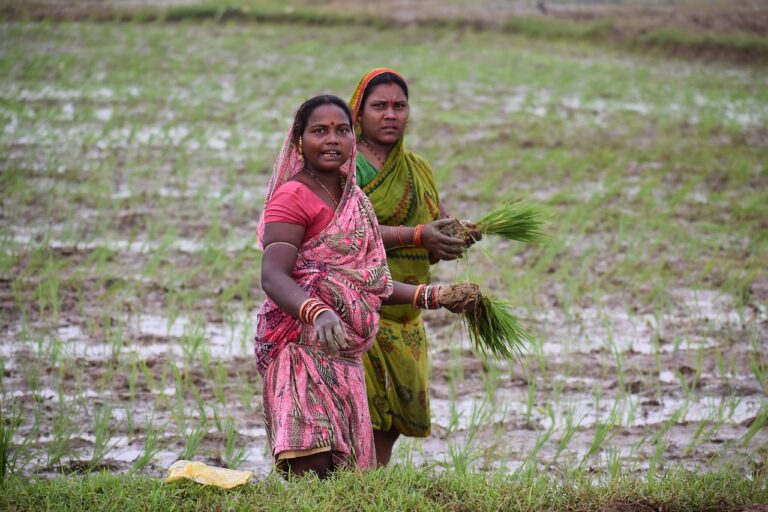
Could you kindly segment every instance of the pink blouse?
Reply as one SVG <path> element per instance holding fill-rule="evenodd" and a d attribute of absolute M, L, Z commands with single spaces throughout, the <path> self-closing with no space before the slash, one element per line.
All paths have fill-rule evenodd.
<path fill-rule="evenodd" d="M 305 227 L 304 243 L 321 232 L 330 222 L 333 218 L 335 213 L 331 208 L 303 183 L 296 181 L 287 181 L 276 190 L 265 207 L 264 216 L 264 223 L 281 222 L 299 225 Z"/>

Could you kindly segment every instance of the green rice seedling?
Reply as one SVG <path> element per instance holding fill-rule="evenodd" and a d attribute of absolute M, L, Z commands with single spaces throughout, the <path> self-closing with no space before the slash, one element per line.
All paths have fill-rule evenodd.
<path fill-rule="evenodd" d="M 440 466 L 451 469 L 457 474 L 468 475 L 473 464 L 482 457 L 482 451 L 476 445 L 477 437 L 482 427 L 488 423 L 493 415 L 493 411 L 485 401 L 474 401 L 465 435 L 463 441 L 450 441 L 448 444 L 448 453 L 445 460 L 437 463 Z"/>
<path fill-rule="evenodd" d="M 600 408 L 601 392 L 600 388 L 598 384 L 595 384 L 593 387 L 592 392 L 595 402 L 594 410 L 596 411 L 596 414 L 599 414 Z"/>
<path fill-rule="evenodd" d="M 483 373 L 484 390 L 485 390 L 487 400 L 491 403 L 495 403 L 496 399 L 496 392 L 499 386 L 500 372 L 499 366 L 494 360 L 485 359 L 483 362 L 483 368 L 488 370 Z"/>
<path fill-rule="evenodd" d="M 189 329 L 185 329 L 185 331 L 179 340 L 181 346 L 187 363 L 190 368 L 195 361 L 196 361 L 204 346 L 205 338 L 202 327 L 198 324 Z"/>
<path fill-rule="evenodd" d="M 201 422 L 207 425 L 208 419 L 205 408 L 205 402 L 196 386 L 193 384 L 188 387 L 194 399 L 195 404 L 197 408 L 200 421 Z"/>
<path fill-rule="evenodd" d="M 727 402 L 727 414 L 726 419 L 731 421 L 738 405 L 742 402 L 742 397 L 731 396 L 733 397 L 728 398 L 726 404 Z"/>
<path fill-rule="evenodd" d="M 452 397 L 449 406 L 449 414 L 448 423 L 446 426 L 446 432 L 450 434 L 454 432 L 458 429 L 460 420 L 463 415 L 463 411 L 459 410 L 455 397 Z"/>
<path fill-rule="evenodd" d="M 222 360 L 218 360 L 214 369 L 213 390 L 216 397 L 221 404 L 226 404 L 226 398 L 225 391 L 228 381 L 228 371 Z"/>
<path fill-rule="evenodd" d="M 554 432 L 555 425 L 553 423 L 548 430 L 537 435 L 534 445 L 526 456 L 525 460 L 515 473 L 517 475 L 520 470 L 530 475 L 529 471 L 534 471 L 538 465 L 538 455 L 542 448 L 551 438 Z"/>
<path fill-rule="evenodd" d="M 685 456 L 690 456 L 698 445 L 699 440 L 706 429 L 710 424 L 710 420 L 703 420 L 699 422 L 697 429 L 694 432 L 685 448 Z"/>
<path fill-rule="evenodd" d="M 187 431 L 187 419 L 185 407 L 185 401 L 183 393 L 176 392 L 175 397 L 175 404 L 171 411 L 171 416 L 175 422 L 179 432 L 183 433 Z"/>
<path fill-rule="evenodd" d="M 221 418 L 219 415 L 218 408 L 216 404 L 214 403 L 211 408 L 212 408 L 213 417 L 215 425 L 216 425 L 217 429 L 220 433 L 224 433 L 224 429 L 222 423 Z"/>
<path fill-rule="evenodd" d="M 582 465 L 591 457 L 598 452 L 603 444 L 610 439 L 613 428 L 613 425 L 609 422 L 605 423 L 597 423 L 595 427 L 595 434 L 592 442 L 589 448 L 581 460 Z"/>
<path fill-rule="evenodd" d="M 60 361 L 63 351 L 63 342 L 55 335 L 46 337 L 41 334 L 38 338 L 38 350 L 41 357 L 49 361 L 55 367 Z"/>
<path fill-rule="evenodd" d="M 139 363 L 139 365 L 146 385 L 150 392 L 155 392 L 157 389 L 157 382 L 152 371 L 152 368 L 149 367 L 146 361 L 142 360 Z"/>
<path fill-rule="evenodd" d="M 527 394 L 525 416 L 524 414 L 526 426 L 531 426 L 531 419 L 536 398 L 536 393 L 537 387 L 535 377 L 529 375 L 528 381 Z"/>
<path fill-rule="evenodd" d="M 746 433 L 741 437 L 740 442 L 741 446 L 746 446 L 750 441 L 768 422 L 768 406 L 764 405 L 753 420 Z"/>
<path fill-rule="evenodd" d="M 174 395 L 177 384 L 177 378 L 182 389 L 183 391 L 183 382 L 181 382 L 181 371 L 177 370 L 174 360 L 166 359 L 160 368 L 159 383 L 159 389 L 162 390 L 158 395 L 156 399 L 157 406 L 158 405 L 165 408 L 170 408 L 171 406 L 167 391 L 169 387 L 169 380 L 168 375 L 170 366 L 170 371 L 174 380 Z"/>
<path fill-rule="evenodd" d="M 654 441 L 653 452 L 648 462 L 648 468 L 646 476 L 646 480 L 649 487 L 653 488 L 658 480 L 658 473 L 661 461 L 662 461 L 664 452 L 666 451 L 668 444 L 668 440 L 666 435 L 666 431 L 664 431 L 664 435 L 656 435 Z"/>
<path fill-rule="evenodd" d="M 67 404 L 64 394 L 63 387 L 58 390 L 58 412 L 53 424 L 52 440 L 47 444 L 47 466 L 50 468 L 59 463 L 64 456 L 68 454 L 72 440 L 76 435 L 77 426 L 74 419 L 78 417 L 78 414 L 70 409 Z"/>
<path fill-rule="evenodd" d="M 519 324 L 519 319 L 508 310 L 511 304 L 483 295 L 475 311 L 466 313 L 461 316 L 461 320 L 465 323 L 470 340 L 478 351 L 485 355 L 492 355 L 503 358 L 509 358 L 521 356 L 526 346 L 534 343 L 534 338 Z"/>
<path fill-rule="evenodd" d="M 136 398 L 137 385 L 138 375 L 138 364 L 135 359 L 132 359 L 128 365 L 127 378 L 128 387 L 129 395 L 129 401 L 134 402 Z"/>
<path fill-rule="evenodd" d="M 145 424 L 143 450 L 142 454 L 135 460 L 128 472 L 129 475 L 133 475 L 147 466 L 161 449 L 160 440 L 163 427 L 159 427 L 154 424 L 154 412 L 148 416 Z"/>
<path fill-rule="evenodd" d="M 126 435 L 129 439 L 134 437 L 135 433 L 134 416 L 133 407 L 125 407 L 123 411 L 125 422 Z"/>
<path fill-rule="evenodd" d="M 227 467 L 235 469 L 239 467 L 244 462 L 246 455 L 246 451 L 244 447 L 237 447 L 238 435 L 236 430 L 234 427 L 234 421 L 232 417 L 228 417 L 226 421 L 226 439 L 224 455 L 223 459 L 227 466 Z"/>
<path fill-rule="evenodd" d="M 720 380 L 721 379 L 727 384 L 729 381 L 729 375 L 726 367 L 725 360 L 723 356 L 722 352 L 718 346 L 713 349 L 714 353 L 714 357 L 718 370 Z"/>
<path fill-rule="evenodd" d="M 3 484 L 6 478 L 14 474 L 19 454 L 18 449 L 13 447 L 13 438 L 21 423 L 21 415 L 19 407 L 14 402 L 9 411 L 11 413 L 8 417 L 1 406 L 0 409 L 0 485 Z"/>
<path fill-rule="evenodd" d="M 582 458 L 581 463 L 582 464 L 598 452 L 601 448 L 614 434 L 614 428 L 617 423 L 618 402 L 615 402 L 612 408 L 607 422 L 603 423 L 597 423 L 595 427 L 595 434 L 590 447 Z M 599 406 L 595 409 L 599 411 Z"/>
<path fill-rule="evenodd" d="M 104 330 L 109 333 L 108 338 L 107 338 L 110 345 L 111 351 L 110 355 L 111 361 L 115 364 L 120 361 L 120 357 L 125 343 L 123 326 L 119 323 L 114 327 L 109 326 L 110 318 L 105 316 L 104 321 Z"/>
<path fill-rule="evenodd" d="M 637 415 L 637 410 L 641 400 L 640 396 L 635 399 L 633 399 L 630 395 L 627 399 L 629 406 L 626 416 L 625 426 L 629 428 L 629 427 L 633 426 L 635 419 Z"/>
<path fill-rule="evenodd" d="M 48 317 L 53 321 L 57 321 L 59 317 L 60 307 L 60 288 L 61 282 L 60 278 L 61 270 L 66 266 L 66 262 L 59 262 L 53 261 L 45 265 L 41 272 L 41 279 L 32 297 L 37 300 L 38 310 L 39 314 L 44 318 Z"/>
<path fill-rule="evenodd" d="M 612 481 L 616 481 L 621 477 L 623 465 L 623 458 L 620 449 L 616 447 L 612 447 L 605 450 L 605 458 L 609 476 Z"/>
<path fill-rule="evenodd" d="M 88 471 L 91 471 L 101 464 L 108 453 L 112 451 L 117 444 L 117 440 L 110 443 L 111 433 L 110 422 L 112 418 L 112 411 L 110 406 L 106 404 L 97 409 L 94 414 L 93 422 L 94 442 L 92 455 L 87 467 Z"/>
<path fill-rule="evenodd" d="M 236 376 L 237 387 L 236 390 L 240 402 L 246 410 L 253 412 L 255 410 L 254 403 L 254 397 L 258 395 L 254 385 L 250 380 L 247 375 L 240 372 L 238 372 Z"/>
<path fill-rule="evenodd" d="M 194 426 L 191 431 L 186 435 L 185 446 L 183 451 L 180 455 L 180 459 L 192 460 L 197 453 L 201 442 L 207 433 L 207 427 L 205 421 Z"/>
<path fill-rule="evenodd" d="M 748 357 L 750 368 L 756 380 L 762 389 L 764 393 L 768 393 L 768 364 L 763 360 L 757 358 L 754 351 L 749 353 Z"/>
<path fill-rule="evenodd" d="M 567 447 L 570 443 L 574 435 L 580 426 L 583 419 L 583 416 L 576 421 L 574 421 L 574 411 L 571 407 L 565 415 L 565 426 L 564 431 L 558 441 L 556 451 L 553 460 L 556 461 L 560 455 Z"/>
<path fill-rule="evenodd" d="M 406 437 L 402 437 L 396 442 L 392 459 L 397 461 L 398 465 L 408 467 L 415 467 L 414 454 L 417 453 L 421 455 L 424 460 L 423 443 L 420 439 Z"/>

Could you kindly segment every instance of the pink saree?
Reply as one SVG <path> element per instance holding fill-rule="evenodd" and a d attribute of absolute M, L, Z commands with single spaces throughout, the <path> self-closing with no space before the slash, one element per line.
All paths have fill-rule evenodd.
<path fill-rule="evenodd" d="M 294 280 L 309 296 L 322 300 L 340 316 L 352 341 L 348 350 L 333 358 L 315 347 L 312 341 L 314 332 L 312 327 L 285 313 L 268 297 L 258 313 L 255 347 L 258 368 L 264 380 L 264 411 L 266 428 L 273 456 L 277 458 L 284 451 L 329 450 L 340 463 L 366 468 L 376 464 L 366 392 L 365 376 L 361 358 L 374 342 L 378 329 L 380 304 L 392 291 L 392 283 L 375 213 L 368 199 L 355 183 L 355 150 L 341 169 L 346 178 L 344 191 L 334 217 L 325 229 L 300 247 L 293 273 Z M 275 190 L 303 168 L 288 135 L 279 156 L 267 190 L 265 203 L 269 201 Z M 258 240 L 263 249 L 264 218 L 258 225 Z"/>

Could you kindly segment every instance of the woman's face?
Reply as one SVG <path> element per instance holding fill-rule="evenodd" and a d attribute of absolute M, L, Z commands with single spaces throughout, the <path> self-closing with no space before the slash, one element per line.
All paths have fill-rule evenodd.
<path fill-rule="evenodd" d="M 322 172 L 330 172 L 338 169 L 350 158 L 354 142 L 354 135 L 347 115 L 343 109 L 336 105 L 326 104 L 318 107 L 310 114 L 302 138 L 303 151 L 305 163 L 310 170 Z"/>
<path fill-rule="evenodd" d="M 364 138 L 371 142 L 383 145 L 393 145 L 403 136 L 409 115 L 409 107 L 407 98 L 401 87 L 394 83 L 377 85 L 369 94 L 358 117 Z"/>

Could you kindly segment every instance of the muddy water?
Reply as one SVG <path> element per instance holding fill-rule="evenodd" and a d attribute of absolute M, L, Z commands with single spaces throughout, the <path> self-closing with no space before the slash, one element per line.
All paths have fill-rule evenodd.
<path fill-rule="evenodd" d="M 699 290 L 678 290 L 680 308 L 664 318 L 664 327 L 651 315 L 632 316 L 621 310 L 572 309 L 567 316 L 552 312 L 534 316 L 544 340 L 531 355 L 514 362 L 484 361 L 473 354 L 456 320 L 439 311 L 428 318 L 433 370 L 431 397 L 433 435 L 424 440 L 405 440 L 396 447 L 399 460 L 454 468 L 452 453 L 463 452 L 476 468 L 515 470 L 531 458 L 551 468 L 577 463 L 604 469 L 616 455 L 630 468 L 644 471 L 661 445 L 661 466 L 681 463 L 692 469 L 738 456 L 746 457 L 768 441 L 765 429 L 744 444 L 739 441 L 765 405 L 765 393 L 749 370 L 750 360 L 763 355 L 721 333 L 748 333 L 751 326 L 766 324 L 765 311 L 736 311 L 729 297 Z M 262 475 L 271 470 L 260 412 L 259 385 L 251 354 L 253 312 L 238 312 L 225 324 L 181 316 L 170 318 L 155 314 L 130 315 L 113 321 L 124 331 L 120 343 L 108 342 L 91 326 L 64 318 L 44 326 L 17 322 L 3 328 L 4 397 L 26 409 L 42 403 L 45 419 L 37 424 L 24 419 L 14 437 L 15 442 L 31 448 L 25 471 L 52 471 L 80 467 L 91 458 L 96 438 L 93 420 L 97 408 L 107 403 L 111 408 L 109 451 L 99 464 L 119 471 L 129 469 L 145 452 L 144 436 L 149 428 L 158 430 L 158 444 L 145 471 L 158 472 L 180 457 L 194 427 L 208 429 L 193 456 L 218 464 L 230 463 L 222 449 L 230 435 L 242 451 L 237 463 Z M 666 341 L 661 333 L 672 325 L 688 333 L 678 342 Z M 52 461 L 48 449 L 64 442 L 66 436 L 64 455 Z M 610 426 L 598 449 L 590 452 L 598 429 Z M 194 387 L 202 398 L 197 404 L 188 394 Z M 175 371 L 185 374 L 182 385 L 169 374 Z M 231 417 L 231 430 L 215 423 Z M 544 436 L 547 440 L 536 453 L 531 451 Z M 710 326 L 703 333 L 695 327 L 703 322 Z M 154 376 L 153 384 L 141 372 Z M 60 414 L 74 415 L 64 422 Z M 185 418 L 184 433 L 178 417 Z M 718 365 L 714 353 L 723 354 Z M 138 374 L 130 385 L 131 371 Z M 186 396 L 179 407 L 180 392 Z"/>

